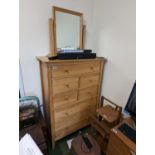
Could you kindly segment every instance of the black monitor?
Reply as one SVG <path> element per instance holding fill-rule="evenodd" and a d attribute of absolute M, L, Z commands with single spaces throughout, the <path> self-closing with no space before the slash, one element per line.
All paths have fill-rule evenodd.
<path fill-rule="evenodd" d="M 132 118 L 136 123 L 136 82 L 135 82 L 129 97 L 128 100 L 128 101 L 125 107 L 125 110 L 128 114 L 129 112 L 129 116 L 130 114 Z"/>

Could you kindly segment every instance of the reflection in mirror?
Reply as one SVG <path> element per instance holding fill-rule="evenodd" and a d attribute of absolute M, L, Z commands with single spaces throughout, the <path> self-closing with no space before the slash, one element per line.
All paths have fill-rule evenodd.
<path fill-rule="evenodd" d="M 54 26 L 55 32 L 55 46 L 57 50 L 55 51 L 59 52 L 62 51 L 77 50 L 82 49 L 82 13 L 76 12 L 75 11 L 67 10 L 62 8 L 54 7 L 54 16 L 55 28 Z"/>
<path fill-rule="evenodd" d="M 58 51 L 62 49 L 80 49 L 80 18 L 81 17 L 70 14 L 56 11 L 56 35 L 57 49 Z"/>

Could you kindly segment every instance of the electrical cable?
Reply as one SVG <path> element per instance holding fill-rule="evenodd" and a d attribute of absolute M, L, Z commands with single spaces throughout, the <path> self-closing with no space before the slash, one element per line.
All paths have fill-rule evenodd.
<path fill-rule="evenodd" d="M 81 150 L 85 153 L 90 153 L 91 149 L 86 148 L 88 149 L 88 151 L 85 151 L 82 146 L 84 145 L 82 145 L 83 143 L 83 139 L 81 139 Z"/>
<path fill-rule="evenodd" d="M 23 92 L 24 97 L 25 95 L 25 90 L 24 86 L 23 77 L 21 65 L 20 60 L 19 61 L 19 75 L 21 80 L 21 84 L 22 86 L 21 87 L 23 88 L 21 88 Z M 20 91 L 19 89 L 21 97 L 23 97 L 21 93 L 21 89 Z"/>

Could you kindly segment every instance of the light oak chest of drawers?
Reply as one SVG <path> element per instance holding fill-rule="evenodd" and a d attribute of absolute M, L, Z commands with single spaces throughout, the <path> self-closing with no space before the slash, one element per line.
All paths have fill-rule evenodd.
<path fill-rule="evenodd" d="M 89 123 L 89 118 L 90 114 L 95 113 L 100 97 L 101 89 L 101 85 L 105 60 L 104 58 L 89 59 L 69 60 L 49 60 L 45 57 L 36 57 L 39 61 L 41 78 L 42 90 L 44 107 L 45 117 L 51 129 L 52 143 L 54 149 L 55 141 L 56 141 L 88 125 Z"/>

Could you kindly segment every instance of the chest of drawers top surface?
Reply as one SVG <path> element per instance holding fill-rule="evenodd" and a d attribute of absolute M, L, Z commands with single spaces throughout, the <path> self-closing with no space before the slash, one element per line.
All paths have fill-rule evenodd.
<path fill-rule="evenodd" d="M 93 61 L 106 60 L 104 57 L 98 57 L 94 59 L 75 59 L 61 60 L 58 59 L 50 60 L 45 56 L 38 56 L 36 57 L 38 61 L 46 63 L 53 63 L 66 62 L 84 62 L 89 61 L 89 62 Z"/>

